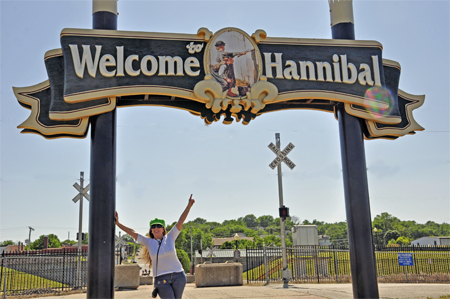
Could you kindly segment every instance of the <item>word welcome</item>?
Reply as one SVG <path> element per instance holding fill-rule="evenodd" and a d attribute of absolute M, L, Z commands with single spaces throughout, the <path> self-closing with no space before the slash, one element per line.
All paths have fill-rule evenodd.
<path fill-rule="evenodd" d="M 200 70 L 195 71 L 191 69 L 200 67 L 200 63 L 196 57 L 189 57 L 183 62 L 182 58 L 178 56 L 173 57 L 169 56 L 158 56 L 158 61 L 153 55 L 147 55 L 139 59 L 139 56 L 135 54 L 124 57 L 124 46 L 116 46 L 116 54 L 117 60 L 112 54 L 106 54 L 100 57 L 102 48 L 102 45 L 96 45 L 95 57 L 93 59 L 89 45 L 82 45 L 83 53 L 81 60 L 77 45 L 69 44 L 73 60 L 74 68 L 76 75 L 80 78 L 84 77 L 85 67 L 91 77 L 95 78 L 98 70 L 103 77 L 119 77 L 127 75 L 134 77 L 142 74 L 146 76 L 154 76 L 159 69 L 158 76 L 184 76 L 184 72 L 189 76 L 199 76 Z M 133 61 L 140 61 L 140 68 L 133 70 Z M 151 66 L 149 70 L 149 61 Z M 167 65 L 167 74 L 166 72 Z"/>

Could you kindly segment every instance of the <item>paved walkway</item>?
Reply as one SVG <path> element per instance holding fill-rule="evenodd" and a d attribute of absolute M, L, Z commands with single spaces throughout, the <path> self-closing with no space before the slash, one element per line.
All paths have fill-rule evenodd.
<path fill-rule="evenodd" d="M 250 286 L 246 285 L 242 286 L 218 287 L 196 288 L 194 283 L 189 283 L 186 288 L 182 299 L 217 299 L 240 298 L 278 298 L 285 299 L 289 298 L 310 299 L 321 299 L 325 298 L 336 299 L 353 299 L 352 288 L 351 284 L 289 284 L 289 288 L 285 289 L 282 284 L 271 284 L 267 286 Z M 380 299 L 435 299 L 445 295 L 450 295 L 450 284 L 383 284 L 379 284 Z M 115 292 L 115 298 L 119 299 L 138 298 L 150 299 L 153 285 L 142 285 L 136 290 L 121 290 Z M 86 293 L 68 295 L 47 297 L 45 298 L 86 299 Z"/>

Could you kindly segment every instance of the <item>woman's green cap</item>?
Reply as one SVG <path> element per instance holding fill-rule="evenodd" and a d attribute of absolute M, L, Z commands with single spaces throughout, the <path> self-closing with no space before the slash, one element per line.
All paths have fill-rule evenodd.
<path fill-rule="evenodd" d="M 165 227 L 165 221 L 161 219 L 155 218 L 155 219 L 150 221 L 150 227 L 155 224 L 160 224 Z"/>

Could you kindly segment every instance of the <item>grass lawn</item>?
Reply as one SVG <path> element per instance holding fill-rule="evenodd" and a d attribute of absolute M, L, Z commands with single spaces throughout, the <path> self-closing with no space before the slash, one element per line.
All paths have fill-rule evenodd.
<path fill-rule="evenodd" d="M 398 252 L 394 251 L 376 251 L 375 254 L 377 266 L 377 272 L 379 277 L 402 274 L 409 275 L 430 275 L 439 274 L 439 277 L 444 277 L 444 281 L 450 273 L 450 252 L 404 251 L 400 251 L 403 253 L 412 253 L 414 266 L 399 266 L 398 259 Z M 338 276 L 350 276 L 351 272 L 349 251 L 339 251 L 319 252 L 317 258 L 310 253 L 299 255 L 293 251 L 287 250 L 287 261 L 288 267 L 292 272 L 294 277 L 296 273 L 308 277 L 312 277 L 316 276 L 316 267 L 320 268 L 319 273 L 329 276 L 335 276 L 337 271 Z M 268 257 L 268 275 L 270 279 L 280 279 L 282 266 L 281 256 Z M 244 279 L 257 280 L 265 280 L 265 267 L 264 264 L 244 272 Z"/>
<path fill-rule="evenodd" d="M 19 292 L 32 289 L 58 289 L 69 288 L 69 286 L 61 283 L 50 280 L 34 275 L 29 274 L 11 269 L 6 269 L 7 280 L 6 285 L 6 293 L 11 295 L 11 292 Z M 1 269 L 0 276 L 2 280 L 0 294 L 3 295 L 5 274 L 5 270 L 2 266 Z"/>

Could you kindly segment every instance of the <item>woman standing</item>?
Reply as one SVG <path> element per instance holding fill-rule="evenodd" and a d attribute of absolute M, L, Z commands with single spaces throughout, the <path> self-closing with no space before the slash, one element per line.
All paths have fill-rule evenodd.
<path fill-rule="evenodd" d="M 139 243 L 146 247 L 150 255 L 150 267 L 153 263 L 152 271 L 154 278 L 154 286 L 162 299 L 171 298 L 181 298 L 186 284 L 186 277 L 182 265 L 178 259 L 175 247 L 175 241 L 181 230 L 184 222 L 192 206 L 195 202 L 191 195 L 187 207 L 181 215 L 176 225 L 166 234 L 165 221 L 157 218 L 153 219 L 150 223 L 149 238 L 137 233 L 132 229 L 120 223 L 117 211 L 115 217 L 117 226 L 135 239 Z"/>

